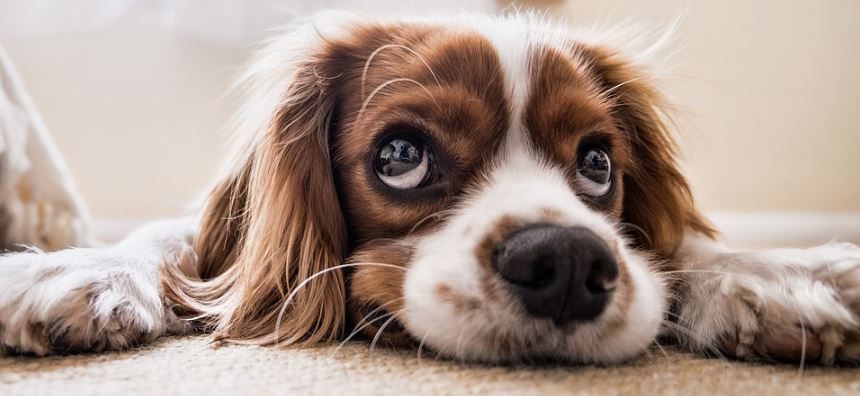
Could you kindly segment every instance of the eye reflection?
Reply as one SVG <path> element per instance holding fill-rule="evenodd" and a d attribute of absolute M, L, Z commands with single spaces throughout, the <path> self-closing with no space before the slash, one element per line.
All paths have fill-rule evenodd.
<path fill-rule="evenodd" d="M 425 144 L 420 143 L 416 140 L 402 137 L 395 137 L 385 141 L 378 147 L 374 161 L 374 168 L 377 175 L 386 185 L 401 190 L 417 188 L 428 179 L 430 172 L 430 154 Z"/>
<path fill-rule="evenodd" d="M 581 192 L 592 197 L 601 197 L 607 194 L 611 187 L 611 163 L 608 155 L 605 151 L 598 149 L 589 149 L 580 159 L 578 163 L 576 183 Z"/>

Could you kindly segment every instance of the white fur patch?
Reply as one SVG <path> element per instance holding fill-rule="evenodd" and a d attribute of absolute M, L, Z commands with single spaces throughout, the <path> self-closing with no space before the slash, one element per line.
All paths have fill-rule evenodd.
<path fill-rule="evenodd" d="M 807 249 L 782 249 L 751 252 L 736 252 L 703 238 L 690 237 L 678 255 L 681 271 L 673 276 L 681 280 L 678 300 L 684 302 L 677 311 L 677 328 L 672 329 L 684 346 L 695 351 L 714 352 L 717 348 L 740 358 L 755 359 L 763 357 L 797 361 L 805 360 L 831 364 L 837 361 L 857 361 L 860 357 L 860 341 L 854 336 L 860 328 L 860 248 L 850 244 L 829 244 Z"/>
<path fill-rule="evenodd" d="M 0 346 L 19 352 L 41 355 L 67 351 L 77 352 L 121 349 L 152 340 L 168 332 L 181 332 L 186 328 L 165 305 L 161 298 L 160 281 L 161 267 L 166 264 L 181 265 L 183 261 L 195 259 L 189 243 L 194 227 L 187 219 L 149 224 L 114 247 L 103 249 L 68 249 L 53 253 L 31 252 L 0 256 Z"/>

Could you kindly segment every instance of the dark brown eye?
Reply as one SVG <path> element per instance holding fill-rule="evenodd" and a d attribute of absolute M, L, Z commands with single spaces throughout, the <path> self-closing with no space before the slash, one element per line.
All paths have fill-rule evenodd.
<path fill-rule="evenodd" d="M 417 188 L 427 181 L 431 172 L 431 156 L 426 145 L 416 139 L 404 137 L 394 137 L 381 143 L 377 148 L 374 160 L 374 168 L 379 179 L 389 186 L 401 190 Z"/>
<path fill-rule="evenodd" d="M 598 149 L 588 149 L 580 158 L 578 163 L 576 184 L 582 193 L 594 197 L 601 197 L 605 195 L 610 191 L 611 185 L 611 164 L 609 156 L 605 151 Z"/>

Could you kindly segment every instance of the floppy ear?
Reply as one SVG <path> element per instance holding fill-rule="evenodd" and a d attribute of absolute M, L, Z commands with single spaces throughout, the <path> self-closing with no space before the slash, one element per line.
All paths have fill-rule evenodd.
<path fill-rule="evenodd" d="M 642 230 L 632 230 L 630 236 L 641 246 L 648 248 L 664 258 L 672 257 L 683 240 L 685 232 L 692 230 L 713 238 L 716 232 L 696 208 L 689 186 L 678 165 L 676 158 L 677 152 L 675 143 L 667 128 L 665 114 L 662 110 L 665 104 L 664 98 L 649 82 L 648 76 L 628 61 L 611 52 L 598 49 L 590 49 L 591 55 L 597 60 L 595 68 L 616 101 L 615 111 L 630 144 L 633 159 L 631 168 L 624 174 L 624 192 L 622 221 L 635 225 Z"/>
<path fill-rule="evenodd" d="M 255 91 L 242 111 L 260 113 L 258 106 L 271 108 L 268 117 L 261 118 L 265 127 L 251 128 L 246 144 L 236 163 L 209 194 L 195 243 L 198 260 L 198 279 L 173 272 L 166 277 L 165 290 L 176 305 L 175 310 L 215 331 L 215 339 L 259 344 L 313 342 L 337 338 L 341 332 L 345 315 L 345 290 L 343 274 L 339 270 L 325 271 L 343 263 L 347 242 L 346 229 L 333 179 L 328 145 L 330 120 L 337 97 L 336 87 L 325 77 L 327 61 L 322 55 L 292 54 L 303 58 L 292 68 L 293 74 L 285 77 L 279 67 L 290 67 L 270 58 L 285 56 L 283 49 L 269 48 L 255 68 L 265 81 L 251 81 Z M 270 93 L 284 84 L 276 78 L 288 78 L 286 93 Z"/>

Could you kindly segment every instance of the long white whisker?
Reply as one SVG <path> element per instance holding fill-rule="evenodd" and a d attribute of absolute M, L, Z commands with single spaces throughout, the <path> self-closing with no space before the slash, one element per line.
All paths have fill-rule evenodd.
<path fill-rule="evenodd" d="M 411 235 L 415 230 L 427 221 L 431 219 L 435 218 L 449 214 L 453 212 L 453 210 L 441 210 L 443 211 L 436 212 L 426 216 L 417 222 L 410 230 L 407 234 L 407 236 Z"/>
<path fill-rule="evenodd" d="M 418 59 L 421 61 L 431 74 L 437 85 L 441 87 L 441 83 L 433 70 L 422 56 L 410 48 L 399 44 L 387 44 L 378 48 L 371 53 L 366 61 L 362 71 L 361 86 L 361 97 L 365 100 L 365 83 L 369 67 L 373 59 L 382 51 L 389 48 L 398 48 L 403 49 L 413 54 Z"/>
<path fill-rule="evenodd" d="M 805 363 L 807 355 L 807 334 L 805 325 L 802 317 L 798 312 L 798 317 L 801 329 L 801 354 L 797 376 L 803 376 L 805 367 Z"/>
<path fill-rule="evenodd" d="M 661 272 L 660 275 L 665 275 L 689 273 L 702 273 L 711 274 L 730 275 L 734 275 L 733 273 L 725 271 L 711 270 L 699 270 L 690 269 L 686 270 L 676 270 Z"/>
<path fill-rule="evenodd" d="M 430 330 L 428 330 L 422 338 L 419 344 L 417 352 L 417 358 L 420 366 L 422 363 L 423 348 L 427 337 L 428 337 Z"/>
<path fill-rule="evenodd" d="M 620 221 L 619 226 L 624 227 L 628 227 L 640 232 L 645 238 L 647 242 L 651 245 L 653 245 L 653 243 L 650 237 L 644 229 L 637 225 L 630 223 L 625 222 L 621 222 Z"/>
<path fill-rule="evenodd" d="M 338 345 L 331 355 L 332 357 L 336 356 L 340 349 L 354 337 L 367 327 L 373 324 L 378 321 L 389 317 L 394 315 L 394 313 L 389 313 L 378 316 L 378 317 L 370 320 L 365 323 L 360 327 L 356 329 Z"/>
<path fill-rule="evenodd" d="M 606 98 L 616 90 L 628 84 L 636 82 L 642 80 L 646 78 L 646 76 L 642 76 L 631 79 L 625 81 L 615 85 L 604 91 L 600 93 L 600 98 Z"/>
<path fill-rule="evenodd" d="M 397 315 L 403 312 L 403 310 L 397 312 L 392 314 L 390 318 L 378 329 L 371 343 L 370 350 L 372 353 L 385 328 L 393 322 L 393 321 L 397 319 Z"/>
<path fill-rule="evenodd" d="M 390 305 L 400 301 L 404 299 L 406 297 L 399 297 L 394 299 L 393 299 L 379 306 L 370 312 L 365 315 L 363 315 L 362 319 L 356 326 L 356 327 L 365 323 L 369 315 L 370 316 L 381 310 L 383 310 Z"/>
<path fill-rule="evenodd" d="M 719 349 L 704 342 L 703 343 L 701 338 L 694 334 L 692 330 L 685 328 L 678 323 L 669 321 L 664 321 L 663 325 L 683 334 L 684 335 L 697 343 L 702 347 L 708 351 L 715 354 L 719 359 L 723 361 L 727 361 L 726 357 L 719 350 Z"/>
<path fill-rule="evenodd" d="M 680 74 L 672 74 L 665 77 L 670 78 L 678 78 L 685 79 L 709 85 L 720 89 L 727 93 L 741 103 L 753 119 L 755 124 L 757 133 L 762 136 L 763 132 L 763 129 L 760 121 L 752 106 L 737 93 L 725 86 L 709 80 Z"/>
<path fill-rule="evenodd" d="M 465 334 L 465 328 L 461 328 L 458 334 L 455 345 L 455 354 L 458 358 L 462 357 L 461 348 L 463 340 L 463 338 Z"/>
<path fill-rule="evenodd" d="M 351 263 L 343 264 L 322 270 L 309 277 L 300 283 L 294 289 L 288 296 L 281 308 L 277 317 L 276 327 L 275 332 L 276 340 L 280 340 L 280 328 L 283 317 L 288 307 L 299 291 L 305 287 L 308 283 L 325 274 L 336 270 L 367 265 L 368 266 L 375 266 L 400 269 L 405 271 L 406 268 L 396 265 L 381 263 L 361 262 L 363 263 Z M 277 341 L 275 346 L 280 346 L 283 342 Z"/>
<path fill-rule="evenodd" d="M 670 358 L 669 358 L 668 354 L 660 343 L 656 340 L 653 342 L 660 351 L 665 359 L 667 363 L 670 362 Z"/>
<path fill-rule="evenodd" d="M 371 92 L 371 93 L 365 100 L 362 105 L 356 118 L 356 120 L 360 120 L 364 113 L 368 105 L 372 100 L 381 90 L 390 85 L 395 83 L 402 82 L 410 82 L 419 86 L 433 101 L 437 108 L 441 110 L 441 106 L 439 104 L 435 99 L 432 94 L 424 85 L 417 81 L 413 79 L 409 78 L 396 78 L 387 81 L 381 84 Z"/>

